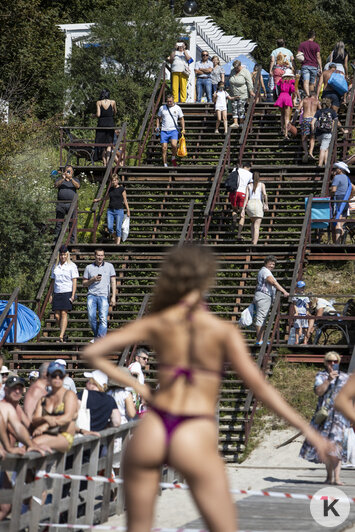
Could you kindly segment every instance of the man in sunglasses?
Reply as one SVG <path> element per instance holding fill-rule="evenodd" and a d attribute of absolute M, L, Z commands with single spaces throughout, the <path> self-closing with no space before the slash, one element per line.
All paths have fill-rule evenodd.
<path fill-rule="evenodd" d="M 135 357 L 135 362 L 131 363 L 128 368 L 131 374 L 135 376 L 137 376 L 138 380 L 141 384 L 144 384 L 144 371 L 147 367 L 149 358 L 149 354 L 145 349 L 141 348 L 137 353 Z"/>
<path fill-rule="evenodd" d="M 72 166 L 68 165 L 65 168 L 61 177 L 55 181 L 55 186 L 58 190 L 57 197 L 58 202 L 56 206 L 56 218 L 57 220 L 55 228 L 55 238 L 57 239 L 60 233 L 63 224 L 63 220 L 69 211 L 72 201 L 80 186 L 80 182 L 78 178 L 74 177 L 74 171 Z M 71 236 L 71 242 L 74 242 L 74 231 Z M 71 221 L 68 228 L 71 228 L 72 223 Z"/>
<path fill-rule="evenodd" d="M 202 51 L 201 56 L 201 60 L 196 63 L 195 69 L 197 94 L 197 101 L 200 103 L 204 92 L 206 93 L 207 99 L 209 103 L 212 103 L 212 82 L 211 75 L 213 68 L 213 63 L 209 59 L 209 55 L 207 51 Z"/>

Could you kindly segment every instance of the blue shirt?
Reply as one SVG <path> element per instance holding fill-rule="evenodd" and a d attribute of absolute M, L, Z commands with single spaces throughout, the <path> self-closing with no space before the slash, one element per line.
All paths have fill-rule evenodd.
<path fill-rule="evenodd" d="M 213 70 L 213 64 L 210 60 L 206 60 L 208 61 L 202 62 L 203 61 L 196 62 L 195 69 L 195 71 L 199 69 L 203 69 L 212 68 Z M 211 78 L 212 72 L 212 70 L 210 73 L 198 74 L 199 73 L 196 74 L 197 78 Z"/>
<path fill-rule="evenodd" d="M 101 280 L 93 283 L 88 288 L 88 294 L 92 295 L 109 297 L 110 293 L 111 277 L 115 277 L 116 275 L 115 269 L 111 263 L 104 261 L 99 267 L 94 263 L 86 266 L 83 277 L 85 279 L 91 279 L 91 278 L 101 274 L 102 276 Z"/>
<path fill-rule="evenodd" d="M 347 176 L 343 174 L 337 174 L 334 178 L 331 185 L 332 187 L 336 187 L 336 191 L 334 197 L 335 200 L 341 200 L 344 198 L 349 185 L 349 180 Z"/>

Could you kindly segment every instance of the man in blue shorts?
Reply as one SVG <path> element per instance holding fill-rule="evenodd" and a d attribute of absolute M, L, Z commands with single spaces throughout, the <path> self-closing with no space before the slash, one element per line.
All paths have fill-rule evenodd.
<path fill-rule="evenodd" d="M 158 111 L 156 127 L 156 132 L 158 133 L 161 127 L 161 132 L 162 156 L 164 167 L 168 167 L 167 160 L 167 151 L 169 140 L 171 144 L 172 154 L 172 164 L 175 168 L 177 165 L 176 158 L 179 135 L 178 122 L 180 118 L 182 128 L 181 133 L 185 134 L 185 124 L 182 110 L 178 105 L 174 103 L 174 99 L 172 93 L 167 96 L 166 104 L 162 105 Z"/>

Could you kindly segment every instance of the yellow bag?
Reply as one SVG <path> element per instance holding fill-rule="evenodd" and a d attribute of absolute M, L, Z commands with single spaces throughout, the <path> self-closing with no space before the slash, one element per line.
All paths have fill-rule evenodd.
<path fill-rule="evenodd" d="M 179 140 L 178 147 L 177 155 L 180 157 L 184 157 L 187 156 L 186 140 L 185 139 L 184 135 L 182 135 Z"/>

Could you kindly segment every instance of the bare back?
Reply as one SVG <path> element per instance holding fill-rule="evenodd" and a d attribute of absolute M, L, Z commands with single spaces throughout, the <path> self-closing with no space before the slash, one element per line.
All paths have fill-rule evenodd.
<path fill-rule="evenodd" d="M 318 98 L 314 96 L 310 96 L 312 97 L 308 97 L 304 98 L 303 103 L 303 113 L 304 118 L 313 118 L 318 108 L 320 108 L 320 104 Z"/>

